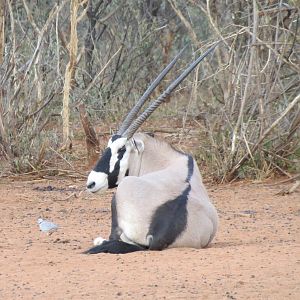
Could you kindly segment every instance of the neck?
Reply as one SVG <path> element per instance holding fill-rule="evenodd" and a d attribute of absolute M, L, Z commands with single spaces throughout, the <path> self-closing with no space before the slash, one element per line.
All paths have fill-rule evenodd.
<path fill-rule="evenodd" d="M 183 154 L 173 149 L 170 145 L 163 141 L 150 137 L 146 135 L 140 135 L 139 138 L 143 140 L 144 146 L 144 150 L 140 155 L 136 154 L 132 165 L 130 169 L 130 175 L 139 176 L 167 168 L 173 164 L 177 159 L 183 158 Z"/>

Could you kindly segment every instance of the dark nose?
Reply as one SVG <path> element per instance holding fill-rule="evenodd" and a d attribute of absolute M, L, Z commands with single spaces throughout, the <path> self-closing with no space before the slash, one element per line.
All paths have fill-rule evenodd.
<path fill-rule="evenodd" d="M 95 187 L 96 183 L 94 182 L 92 182 L 88 184 L 87 187 L 89 189 L 91 189 Z"/>

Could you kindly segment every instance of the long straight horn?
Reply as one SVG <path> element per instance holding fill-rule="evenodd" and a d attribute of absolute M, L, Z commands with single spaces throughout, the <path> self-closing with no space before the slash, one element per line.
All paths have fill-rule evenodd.
<path fill-rule="evenodd" d="M 197 59 L 189 65 L 181 75 L 171 83 L 168 87 L 156 100 L 152 102 L 148 108 L 136 119 L 124 133 L 123 135 L 128 138 L 130 138 L 144 122 L 153 112 L 171 93 L 189 74 L 207 55 L 213 51 L 218 44 L 219 42 L 216 43 L 216 44 L 211 47 L 203 54 Z"/>
<path fill-rule="evenodd" d="M 185 46 L 176 56 L 166 67 L 157 77 L 153 82 L 147 89 L 140 99 L 138 101 L 133 108 L 127 115 L 125 119 L 122 123 L 117 133 L 119 135 L 123 135 L 123 134 L 130 125 L 140 110 L 141 108 L 154 90 L 169 72 L 175 64 L 180 57 L 187 46 Z"/>

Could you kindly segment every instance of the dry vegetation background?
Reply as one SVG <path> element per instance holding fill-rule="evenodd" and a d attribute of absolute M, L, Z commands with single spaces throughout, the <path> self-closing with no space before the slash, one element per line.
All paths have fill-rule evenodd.
<path fill-rule="evenodd" d="M 95 128 L 98 135 L 116 128 L 124 115 L 161 70 L 185 45 L 189 45 L 183 57 L 152 98 L 158 95 L 185 66 L 217 40 L 221 41 L 214 54 L 204 61 L 152 118 L 151 128 L 173 134 L 184 148 L 185 141 L 193 139 L 193 152 L 207 174 L 219 181 L 230 181 L 240 177 L 262 178 L 278 173 L 297 178 L 300 170 L 300 69 L 299 0 L 281 1 L 268 0 L 264 1 L 168 0 L 129 0 L 125 1 L 109 0 L 46 0 L 3 0 L 0 5 L 0 176 L 18 173 L 33 173 L 50 172 L 55 175 L 61 169 L 72 170 L 76 149 L 75 140 L 94 137 L 89 122 Z M 95 140 L 87 143 L 90 151 Z"/>

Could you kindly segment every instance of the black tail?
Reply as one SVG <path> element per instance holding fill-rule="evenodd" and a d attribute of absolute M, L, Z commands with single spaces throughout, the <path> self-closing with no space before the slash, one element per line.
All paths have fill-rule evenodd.
<path fill-rule="evenodd" d="M 113 240 L 109 241 L 105 241 L 100 245 L 91 248 L 83 253 L 86 254 L 109 253 L 114 254 L 124 254 L 137 251 L 145 251 L 146 249 L 141 246 L 137 245 L 129 244 L 119 240 Z"/>

